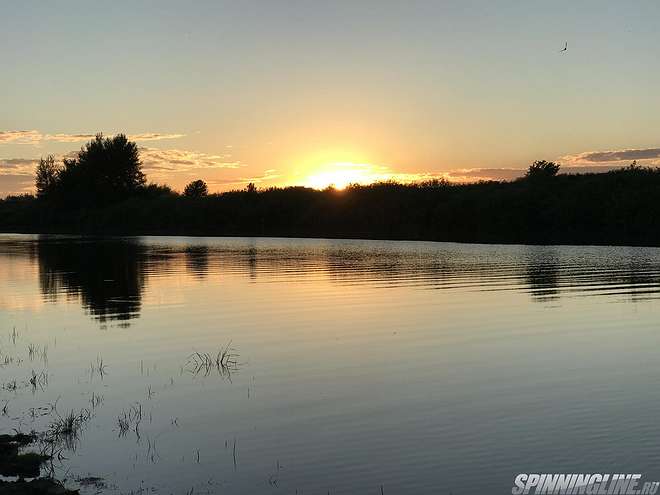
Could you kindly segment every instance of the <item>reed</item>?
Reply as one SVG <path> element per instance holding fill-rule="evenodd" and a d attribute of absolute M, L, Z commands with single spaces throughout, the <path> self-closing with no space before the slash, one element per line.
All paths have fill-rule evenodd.
<path fill-rule="evenodd" d="M 117 424 L 120 438 L 121 437 L 125 436 L 128 431 L 133 430 L 138 438 L 140 437 L 140 432 L 139 427 L 143 417 L 143 411 L 141 403 L 136 403 L 128 409 L 124 409 L 117 417 Z"/>
<path fill-rule="evenodd" d="M 75 450 L 82 430 L 92 416 L 91 410 L 84 408 L 77 412 L 72 410 L 64 416 L 60 416 L 54 408 L 57 417 L 49 426 L 43 439 L 43 443 L 50 446 L 51 450 L 55 450 L 57 446 L 68 450 Z"/>
<path fill-rule="evenodd" d="M 201 352 L 195 352 L 189 356 L 185 368 L 194 375 L 202 374 L 207 377 L 214 369 L 222 376 L 229 377 L 231 373 L 239 369 L 238 358 L 239 356 L 231 346 L 231 341 L 215 353 Z"/>
<path fill-rule="evenodd" d="M 107 366 L 104 362 L 102 356 L 98 355 L 95 362 L 90 363 L 90 376 L 93 380 L 93 376 L 98 375 L 102 379 L 107 373 Z"/>

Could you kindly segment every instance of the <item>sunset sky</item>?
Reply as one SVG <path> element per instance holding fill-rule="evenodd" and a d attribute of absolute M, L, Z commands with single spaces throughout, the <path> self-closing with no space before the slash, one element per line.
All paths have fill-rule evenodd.
<path fill-rule="evenodd" d="M 0 84 L 0 195 L 32 191 L 34 160 L 51 153 L 59 158 L 78 149 L 95 133 L 126 133 L 140 145 L 147 179 L 181 188 L 192 179 L 206 179 L 211 191 L 244 188 L 246 184 L 327 186 L 392 178 L 405 181 L 436 177 L 463 180 L 514 178 L 534 159 L 559 160 L 565 168 L 581 170 L 625 165 L 634 159 L 647 164 L 660 163 L 660 65 L 660 2 L 640 2 L 345 1 L 245 1 L 229 2 L 105 2 L 102 9 L 90 7 L 89 2 L 4 2 L 0 14 L 1 71 Z"/>

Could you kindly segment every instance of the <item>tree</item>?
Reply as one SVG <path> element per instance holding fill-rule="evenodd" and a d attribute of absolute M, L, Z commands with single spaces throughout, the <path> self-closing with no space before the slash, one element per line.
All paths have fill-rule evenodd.
<path fill-rule="evenodd" d="M 141 170 L 141 163 L 139 157 L 139 151 L 136 143 L 130 142 L 124 134 L 119 134 L 112 138 L 103 138 L 102 134 L 97 134 L 94 140 L 90 141 L 78 154 L 78 165 L 89 173 L 95 185 L 118 195 L 124 195 L 133 193 L 144 186 L 147 179 Z"/>
<path fill-rule="evenodd" d="M 530 166 L 526 174 L 526 177 L 532 179 L 539 179 L 553 177 L 557 174 L 560 168 L 560 165 L 553 162 L 549 162 L 545 160 L 537 160 Z"/>
<path fill-rule="evenodd" d="M 54 155 L 48 155 L 45 159 L 42 157 L 37 165 L 36 172 L 35 183 L 38 197 L 44 197 L 53 191 L 57 183 L 60 170 L 59 166 L 55 162 Z"/>
<path fill-rule="evenodd" d="M 208 195 L 208 188 L 206 183 L 203 180 L 199 179 L 189 183 L 184 190 L 184 196 L 192 198 L 198 198 L 203 197 Z"/>
<path fill-rule="evenodd" d="M 246 187 L 246 192 L 251 193 L 256 193 L 257 189 L 255 184 L 252 182 L 250 182 Z"/>
<path fill-rule="evenodd" d="M 60 172 L 58 188 L 67 201 L 82 204 L 100 205 L 127 198 L 145 187 L 146 180 L 139 157 L 139 151 L 136 143 L 129 141 L 124 134 L 119 134 L 111 138 L 104 138 L 101 134 L 97 134 L 95 138 L 89 142 L 80 150 L 74 159 L 64 159 L 64 169 Z"/>

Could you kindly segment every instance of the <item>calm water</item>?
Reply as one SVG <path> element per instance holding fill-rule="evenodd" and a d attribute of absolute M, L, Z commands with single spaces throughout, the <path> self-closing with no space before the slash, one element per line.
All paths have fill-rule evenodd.
<path fill-rule="evenodd" d="M 379 494 L 435 494 L 509 493 L 514 475 L 520 472 L 635 472 L 660 480 L 660 250 L 639 248 L 491 246 L 435 243 L 333 240 L 186 238 L 149 237 L 98 241 L 7 235 L 0 237 L 0 349 L 1 407 L 7 401 L 7 415 L 0 417 L 0 429 L 44 430 L 55 415 L 46 404 L 57 402 L 58 413 L 90 408 L 93 415 L 56 469 L 69 480 L 90 475 L 104 477 L 111 493 L 142 489 L 164 493 L 222 493 Z M 194 352 L 214 352 L 230 342 L 238 356 L 238 369 L 195 373 L 187 359 Z M 139 430 L 122 433 L 116 418 L 132 407 L 143 408 Z M 35 388 L 28 383 L 32 371 L 48 376 Z M 101 396 L 101 403 L 91 408 L 90 399 Z M 97 372 L 102 359 L 106 374 Z"/>

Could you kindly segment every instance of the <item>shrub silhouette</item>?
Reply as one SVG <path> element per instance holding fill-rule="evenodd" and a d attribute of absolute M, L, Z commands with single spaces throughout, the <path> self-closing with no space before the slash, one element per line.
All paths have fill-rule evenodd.
<path fill-rule="evenodd" d="M 208 195 L 208 188 L 206 183 L 203 180 L 200 179 L 193 181 L 186 185 L 184 191 L 184 196 L 194 198 L 198 198 L 203 197 Z"/>
<path fill-rule="evenodd" d="M 556 176 L 560 168 L 560 165 L 553 162 L 549 162 L 545 160 L 537 160 L 529 167 L 526 173 L 526 177 L 532 179 L 543 179 Z"/>
<path fill-rule="evenodd" d="M 170 197 L 174 197 L 179 196 L 177 192 L 167 185 L 163 184 L 149 183 L 143 190 L 141 195 L 146 198 L 155 198 Z"/>

